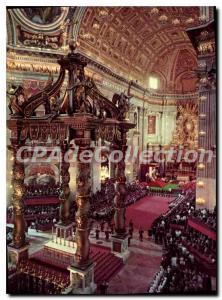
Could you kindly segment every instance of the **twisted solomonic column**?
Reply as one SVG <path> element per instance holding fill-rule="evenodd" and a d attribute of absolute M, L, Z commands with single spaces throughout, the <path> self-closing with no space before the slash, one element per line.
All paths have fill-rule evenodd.
<path fill-rule="evenodd" d="M 90 150 L 90 139 L 86 139 L 76 139 L 75 142 L 79 147 L 77 164 L 76 185 L 76 201 L 78 209 L 76 215 L 76 238 L 77 248 L 75 256 L 75 260 L 74 265 L 80 268 L 84 268 L 91 264 L 91 261 L 89 257 L 90 250 L 89 233 L 90 229 L 89 218 L 90 204 L 89 200 L 91 195 L 91 162 L 85 162 L 81 161 L 81 153 L 86 150 Z"/>
<path fill-rule="evenodd" d="M 65 154 L 68 149 L 68 148 L 67 144 L 62 144 L 61 147 L 61 169 L 60 173 L 61 177 L 61 190 L 59 198 L 60 200 L 60 224 L 67 225 L 71 224 L 70 217 L 70 204 L 69 200 L 70 190 L 69 186 L 70 176 L 69 171 L 70 163 L 65 161 Z"/>
<path fill-rule="evenodd" d="M 27 244 L 26 239 L 25 231 L 24 208 L 24 202 L 23 202 L 26 191 L 24 184 L 25 173 L 24 170 L 24 163 L 18 160 L 17 159 L 16 155 L 19 148 L 19 145 L 15 144 L 12 143 L 11 147 L 10 148 L 12 151 L 13 158 L 12 179 L 11 183 L 12 185 L 12 195 L 13 215 L 14 219 L 13 240 L 13 244 L 12 246 L 16 248 L 20 248 L 26 245 Z"/>
<path fill-rule="evenodd" d="M 125 221 L 125 209 L 126 211 L 125 204 L 126 191 L 125 186 L 126 181 L 125 170 L 125 156 L 127 147 L 126 130 L 122 129 L 121 132 L 121 143 L 119 151 L 120 150 L 121 150 L 123 154 L 122 159 L 117 163 L 115 177 L 116 177 L 116 181 L 115 190 L 116 192 L 114 200 L 115 211 L 114 218 L 115 227 L 115 231 L 118 236 L 122 236 L 126 234 Z"/>

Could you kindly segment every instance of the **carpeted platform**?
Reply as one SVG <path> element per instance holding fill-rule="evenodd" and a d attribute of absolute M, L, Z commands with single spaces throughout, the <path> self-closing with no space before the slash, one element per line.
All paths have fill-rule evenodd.
<path fill-rule="evenodd" d="M 95 245 L 91 245 L 90 250 L 90 256 L 95 264 L 95 269 L 94 280 L 97 285 L 104 281 L 108 281 L 120 271 L 124 265 L 122 259 L 115 256 L 111 252 L 109 248 Z M 59 272 L 64 275 L 68 275 L 69 273 L 66 269 L 73 263 L 73 255 L 69 253 L 65 254 L 66 253 L 58 252 L 47 248 L 47 247 L 38 251 L 31 255 L 30 260 L 32 263 L 36 263 L 36 265 L 41 265 L 46 266 L 51 269 L 51 271 L 55 270 Z"/>
<path fill-rule="evenodd" d="M 126 214 L 126 224 L 128 225 L 131 218 L 132 220 L 136 229 L 138 229 L 141 225 L 143 229 L 144 230 L 148 230 L 151 226 L 152 222 L 161 214 L 166 212 L 168 209 L 168 203 L 172 201 L 175 197 L 150 196 L 146 196 L 138 201 L 134 204 L 127 207 Z"/>

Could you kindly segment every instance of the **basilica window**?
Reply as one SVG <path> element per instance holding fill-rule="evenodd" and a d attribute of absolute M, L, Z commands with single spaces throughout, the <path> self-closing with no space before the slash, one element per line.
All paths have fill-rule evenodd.
<path fill-rule="evenodd" d="M 150 76 L 148 80 L 148 85 L 150 89 L 158 89 L 159 83 L 158 77 L 154 76 Z"/>

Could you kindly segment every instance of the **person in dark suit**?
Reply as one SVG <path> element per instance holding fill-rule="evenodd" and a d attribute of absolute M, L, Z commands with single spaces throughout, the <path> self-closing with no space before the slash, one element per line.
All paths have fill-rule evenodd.
<path fill-rule="evenodd" d="M 140 227 L 139 232 L 139 239 L 142 243 L 143 239 L 143 235 L 144 231 L 143 231 L 142 227 Z"/>
<path fill-rule="evenodd" d="M 99 239 L 99 235 L 100 231 L 98 227 L 98 226 L 97 224 L 96 233 L 96 239 L 98 240 Z"/>

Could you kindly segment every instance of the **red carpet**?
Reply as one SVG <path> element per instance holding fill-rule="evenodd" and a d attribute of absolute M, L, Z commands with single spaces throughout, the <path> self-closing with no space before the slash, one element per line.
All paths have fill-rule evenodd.
<path fill-rule="evenodd" d="M 128 226 L 130 219 L 132 219 L 135 228 L 138 229 L 141 225 L 143 229 L 144 230 L 148 230 L 151 226 L 152 222 L 161 214 L 166 212 L 168 209 L 168 203 L 172 201 L 175 197 L 150 196 L 146 196 L 134 204 L 127 207 L 126 214 L 126 225 Z"/>

